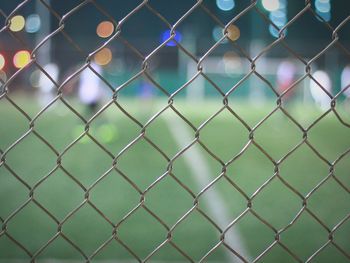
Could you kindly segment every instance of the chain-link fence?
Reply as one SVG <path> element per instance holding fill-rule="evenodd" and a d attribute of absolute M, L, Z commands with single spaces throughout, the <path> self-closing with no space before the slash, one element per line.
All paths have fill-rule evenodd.
<path fill-rule="evenodd" d="M 344 1 L 247 1 L 104 1 L 92 0 L 80 1 L 27 0 L 1 2 L 0 61 L 2 78 L 0 102 L 1 115 L 0 210 L 0 261 L 44 262 L 48 259 L 56 259 L 60 262 L 97 262 L 101 260 L 140 262 L 152 261 L 207 262 L 273 262 L 277 261 L 318 262 L 346 262 L 350 260 L 349 116 L 347 95 L 350 81 L 345 67 L 341 84 L 337 80 L 338 69 L 350 62 L 349 39 L 350 6 Z M 281 69 L 280 82 L 274 80 L 282 59 L 290 60 Z M 181 72 L 163 80 L 168 71 Z M 97 95 L 96 86 L 104 87 L 103 95 Z M 316 68 L 325 68 L 324 73 L 316 74 Z M 16 69 L 10 67 L 12 54 Z"/>

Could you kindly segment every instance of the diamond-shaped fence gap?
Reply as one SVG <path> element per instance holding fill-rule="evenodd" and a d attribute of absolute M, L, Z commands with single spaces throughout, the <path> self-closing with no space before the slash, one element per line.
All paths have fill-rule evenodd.
<path fill-rule="evenodd" d="M 23 245 L 27 249 L 33 254 L 51 238 L 56 234 L 57 228 L 57 224 L 47 213 L 32 202 L 30 202 L 15 214 L 7 223 L 7 231 L 12 237 Z M 28 227 L 28 222 L 31 222 L 30 227 Z"/>
<path fill-rule="evenodd" d="M 328 241 L 328 231 L 306 212 L 304 211 L 299 218 L 295 221 L 291 227 L 281 234 L 281 239 L 284 245 L 288 247 L 292 251 L 302 260 L 305 261 L 314 253 L 324 244 Z M 304 236 L 302 240 L 300 240 L 300 236 Z M 295 241 L 298 240 L 298 242 Z"/>
<path fill-rule="evenodd" d="M 321 181 L 328 176 L 329 172 L 329 166 L 318 157 L 306 144 L 302 144 L 301 146 L 284 160 L 279 167 L 280 167 L 280 175 L 284 181 L 285 181 L 294 189 L 304 196 L 312 190 Z"/>
<path fill-rule="evenodd" d="M 349 127 L 342 125 L 333 113 L 329 113 L 331 114 L 326 115 L 311 128 L 308 133 L 308 140 L 312 146 L 314 146 L 323 156 L 329 160 L 334 160 L 349 148 L 350 146 Z M 324 135 L 332 136 L 332 141 L 322 139 Z M 345 138 L 341 140 L 340 138 Z"/>
<path fill-rule="evenodd" d="M 71 243 L 61 236 L 59 236 L 54 240 L 46 247 L 41 251 L 40 250 L 40 254 L 35 257 L 36 261 L 34 262 L 43 263 L 47 262 L 47 258 L 51 258 L 53 257 L 57 259 L 58 260 L 65 260 L 68 258 L 74 260 L 82 260 L 85 258 L 83 254 L 78 250 Z M 59 253 L 57 252 L 60 251 Z"/>
<path fill-rule="evenodd" d="M 234 231 L 241 233 L 244 237 L 243 241 L 247 248 L 249 252 L 252 259 L 257 258 L 269 245 L 273 243 L 275 234 L 273 230 L 268 226 L 258 219 L 255 215 L 250 212 L 248 212 L 235 222 L 226 232 L 225 236 L 233 235 L 235 233 Z M 241 254 L 243 253 L 237 248 L 237 244 L 232 243 L 232 241 L 224 239 L 227 244 L 238 253 Z"/>
<path fill-rule="evenodd" d="M 29 255 L 25 252 L 26 251 L 20 247 L 17 243 L 10 239 L 7 235 L 3 234 L 0 238 L 0 254 L 1 254 L 3 258 L 15 258 L 23 260 L 28 260 L 29 262 Z"/>
<path fill-rule="evenodd" d="M 92 184 L 96 180 L 106 171 L 111 167 L 112 163 L 112 157 L 102 148 L 86 135 L 75 143 L 63 154 L 62 159 L 62 164 L 66 170 L 74 176 L 80 183 L 86 187 Z"/>
<path fill-rule="evenodd" d="M 348 261 L 348 257 L 346 256 L 334 246 L 330 243 L 330 244 L 323 248 L 311 261 L 312 262 L 331 262 L 329 261 L 338 262 L 346 262 Z"/>
<path fill-rule="evenodd" d="M 349 197 L 350 193 L 341 188 L 331 177 L 317 189 L 308 199 L 308 209 L 314 213 L 324 224 L 330 228 L 334 226 L 343 218 L 347 215 L 350 208 L 350 204 L 346 201 Z M 329 209 L 325 209 L 325 207 L 329 207 Z M 329 198 L 330 195 L 333 198 Z"/>
<path fill-rule="evenodd" d="M 274 167 L 270 160 L 256 147 L 252 145 L 245 149 L 239 157 L 235 157 L 232 163 L 228 166 L 227 171 L 227 176 L 245 192 L 249 197 L 274 174 Z M 259 169 L 257 170 L 257 166 Z"/>
<path fill-rule="evenodd" d="M 185 213 L 193 207 L 194 197 L 173 178 L 168 174 L 146 193 L 146 198 L 145 205 L 164 221 L 168 226 L 174 225 Z M 166 209 L 170 207 L 173 209 Z M 160 199 L 163 202 L 159 202 Z"/>
<path fill-rule="evenodd" d="M 220 241 L 220 233 L 216 227 L 206 218 L 202 214 L 196 210 L 193 210 L 185 219 L 178 224 L 173 232 L 173 241 L 177 244 L 184 244 L 185 240 L 187 240 L 186 247 L 181 247 L 185 253 L 191 257 L 196 263 L 213 247 Z M 224 252 L 225 251 L 221 250 L 221 254 L 218 254 L 218 259 L 222 259 L 224 256 Z"/>
<path fill-rule="evenodd" d="M 9 171 L 2 165 L 0 168 L 0 182 L 1 180 L 0 189 L 0 218 L 6 218 L 19 207 L 29 199 L 29 189 Z"/>
<path fill-rule="evenodd" d="M 91 254 L 105 241 L 111 236 L 112 236 L 113 226 L 97 212 L 94 208 L 89 205 L 85 203 L 83 206 L 73 212 L 64 222 L 62 226 L 62 233 L 66 236 L 75 244 L 86 254 Z"/>
<path fill-rule="evenodd" d="M 260 126 L 258 126 L 254 132 L 254 140 L 271 156 L 276 160 L 283 157 L 302 141 L 303 134 L 299 127 L 291 120 L 280 110 L 278 110 L 264 120 Z M 263 143 L 267 141 L 271 142 L 269 144 Z"/>
<path fill-rule="evenodd" d="M 277 229 L 281 228 L 288 224 L 300 210 L 302 199 L 291 190 L 286 187 L 282 182 L 275 177 L 274 179 L 267 184 L 264 188 L 261 188 L 257 195 L 253 198 L 252 205 L 254 210 L 258 215 L 262 217 Z M 268 202 L 269 206 L 264 205 Z M 275 198 L 276 194 L 279 198 Z"/>
<path fill-rule="evenodd" d="M 116 104 L 112 102 L 106 109 L 99 113 L 97 117 L 93 120 L 91 122 L 89 126 L 89 134 L 105 147 L 111 152 L 115 153 L 119 150 L 122 150 L 126 145 L 140 134 L 141 127 L 133 118 L 137 118 L 139 117 L 136 113 L 135 116 L 129 116 L 122 112 L 122 111 Z M 81 128 L 79 128 L 79 132 L 82 133 Z M 79 125 L 82 127 L 84 125 Z"/>
<path fill-rule="evenodd" d="M 117 172 L 114 169 L 94 185 L 90 190 L 90 200 L 94 206 L 95 206 L 110 220 L 114 223 L 118 222 L 139 203 L 140 199 L 140 195 L 133 185 L 125 179 Z"/>
<path fill-rule="evenodd" d="M 212 150 L 221 160 L 226 161 L 230 160 L 234 156 L 239 153 L 244 146 L 248 143 L 249 137 L 249 131 L 235 116 L 231 114 L 228 110 L 224 109 L 215 117 L 208 122 L 200 131 L 200 141 L 205 144 L 205 146 Z M 225 143 L 225 147 L 215 147 L 218 145 L 224 145 Z"/>
<path fill-rule="evenodd" d="M 160 18 L 152 13 L 148 8 L 144 6 L 126 20 L 121 29 L 122 30 L 121 35 L 124 38 L 142 54 L 146 56 L 158 47 L 159 45 L 165 41 L 162 37 L 162 33 L 170 28 Z M 137 39 L 133 38 L 130 38 L 130 36 L 138 36 Z M 141 16 L 143 23 L 138 22 Z M 152 30 L 149 29 L 152 28 Z"/>
<path fill-rule="evenodd" d="M 129 216 L 122 224 L 118 226 L 117 231 L 117 237 L 131 249 L 139 258 L 144 258 L 160 245 L 165 240 L 167 235 L 167 231 L 163 224 L 162 224 L 144 208 L 139 207 L 136 211 Z"/>
<path fill-rule="evenodd" d="M 117 160 L 117 168 L 121 170 L 131 180 L 141 189 L 145 189 L 151 184 L 160 176 L 165 172 L 167 167 L 168 163 L 162 154 L 158 151 L 148 142 L 145 139 L 141 138 L 128 147 L 120 156 Z M 138 160 L 136 165 L 134 160 Z"/>
<path fill-rule="evenodd" d="M 350 193 L 350 179 L 348 175 L 348 171 L 350 170 L 350 155 L 349 153 L 343 157 L 336 165 L 335 167 L 334 174 L 335 178 L 340 181 L 340 183 L 344 185 L 348 192 L 349 191 Z"/>
<path fill-rule="evenodd" d="M 0 121 L 5 125 L 0 125 L 0 135 L 1 133 L 0 147 L 3 151 L 24 134 L 29 128 L 29 120 L 19 111 L 4 97 L 0 101 L 1 106 L 0 107 Z"/>
<path fill-rule="evenodd" d="M 26 182 L 30 185 L 34 185 L 38 181 L 48 174 L 55 166 L 57 157 L 55 153 L 45 143 L 39 140 L 32 132 L 25 137 L 10 150 L 6 155 L 6 162 L 16 174 L 22 178 Z"/>
<path fill-rule="evenodd" d="M 85 126 L 82 120 L 67 107 L 61 100 L 58 100 L 53 104 L 40 115 L 34 122 L 34 129 L 57 150 L 62 150 L 70 144 L 74 140 L 84 132 L 84 128 Z"/>
<path fill-rule="evenodd" d="M 84 190 L 71 178 L 65 173 L 59 169 L 52 174 L 40 185 L 36 188 L 34 194 L 35 200 L 45 207 L 47 207 L 52 214 L 57 218 L 62 219 L 76 207 L 84 200 Z M 66 195 L 68 191 L 70 194 Z"/>

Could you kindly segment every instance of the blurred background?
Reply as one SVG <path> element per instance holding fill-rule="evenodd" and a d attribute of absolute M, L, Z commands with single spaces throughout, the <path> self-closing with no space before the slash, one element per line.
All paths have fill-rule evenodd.
<path fill-rule="evenodd" d="M 12 0 L 0 2 L 0 221 L 0 262 L 105 262 L 109 260 L 120 262 L 221 262 L 261 261 L 266 262 L 349 262 L 350 256 L 350 132 L 350 2 L 338 0 L 313 0 L 306 6 L 304 0 L 260 0 L 253 4 L 247 0 L 168 1 L 164 0 L 94 0 Z M 228 247 L 235 249 L 244 259 L 236 257 Z"/>

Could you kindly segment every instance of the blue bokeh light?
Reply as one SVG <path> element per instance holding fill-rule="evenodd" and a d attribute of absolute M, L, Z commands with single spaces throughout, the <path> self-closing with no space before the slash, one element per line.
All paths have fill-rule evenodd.
<path fill-rule="evenodd" d="M 171 40 L 172 41 L 167 42 L 166 46 L 176 46 L 176 45 L 175 41 L 177 42 L 181 42 L 182 38 L 182 35 L 177 31 L 175 31 L 175 35 L 174 39 L 176 41 Z M 171 31 L 169 30 L 167 30 L 163 32 L 161 36 L 161 43 L 163 43 L 169 39 L 171 35 L 170 34 Z"/>
<path fill-rule="evenodd" d="M 222 10 L 224 11 L 228 11 L 232 10 L 235 6 L 235 4 L 234 0 L 216 0 L 217 7 Z"/>

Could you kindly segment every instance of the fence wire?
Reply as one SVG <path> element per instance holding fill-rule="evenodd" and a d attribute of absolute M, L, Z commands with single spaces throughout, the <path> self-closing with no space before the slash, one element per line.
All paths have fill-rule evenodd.
<path fill-rule="evenodd" d="M 152 1 L 147 0 L 141 1 L 119 21 L 114 20 L 113 10 L 108 10 L 99 4 L 98 0 L 81 1 L 61 16 L 48 1 L 40 0 L 40 4 L 57 20 L 57 27 L 47 35 L 31 50 L 29 63 L 24 67 L 19 69 L 6 80 L 2 80 L 0 103 L 8 103 L 27 120 L 28 127 L 26 131 L 6 148 L 0 150 L 1 155 L 0 166 L 29 191 L 28 199 L 5 217 L 0 216 L 1 224 L 0 239 L 7 238 L 20 250 L 26 254 L 28 261 L 34 262 L 49 249 L 56 239 L 61 238 L 87 262 L 92 262 L 111 242 L 117 242 L 126 250 L 135 262 L 149 262 L 163 247 L 170 246 L 181 254 L 186 262 L 205 262 L 220 248 L 235 256 L 237 262 L 259 262 L 276 247 L 281 248 L 297 262 L 311 262 L 322 252 L 331 246 L 350 261 L 350 251 L 338 244 L 334 238 L 339 228 L 349 220 L 350 213 L 331 228 L 308 207 L 308 201 L 315 192 L 330 179 L 334 179 L 338 186 L 350 195 L 350 188 L 333 173 L 337 164 L 349 154 L 350 148 L 331 161 L 324 157 L 309 140 L 309 132 L 323 119 L 333 113 L 340 125 L 350 129 L 350 124 L 338 113 L 337 101 L 350 86 L 344 88 L 334 95 L 313 77 L 313 68 L 314 62 L 332 48 L 337 48 L 349 62 L 350 52 L 339 40 L 338 32 L 350 21 L 350 15 L 334 28 L 315 11 L 311 1 L 306 0 L 303 8 L 289 18 L 283 27 L 275 24 L 260 8 L 257 0 L 247 1 L 246 7 L 226 23 L 202 0 L 194 1 L 192 6 L 180 14 L 176 22 L 172 23 L 152 6 Z M 201 130 L 212 122 L 214 118 L 224 111 L 228 112 L 245 127 L 248 134 L 247 142 L 237 155 L 233 156 L 229 161 L 225 161 L 208 148 L 205 142 L 201 140 Z M 34 136 L 49 148 L 56 157 L 56 163 L 49 173 L 32 185 L 19 175 L 7 161 L 7 155 L 30 135 Z M 138 194 L 140 201 L 117 222 L 112 220 L 96 205 L 90 200 L 90 193 L 112 171 L 116 171 Z M 270 88 L 275 97 L 275 107 L 254 126 L 249 125 L 229 102 L 232 94 L 244 81 L 253 76 L 259 78 Z M 187 55 L 190 60 L 198 66 L 195 74 L 180 87 L 171 93 L 156 80 L 150 72 L 150 61 L 170 42 L 175 43 L 177 49 Z M 35 194 L 38 187 L 44 184 L 58 169 L 76 182 L 84 193 L 83 201 L 62 219 L 58 218 L 37 200 Z M 264 219 L 254 207 L 254 199 L 274 180 L 279 180 L 287 190 L 291 190 L 300 200 L 301 207 L 288 224 L 280 229 Z M 220 95 L 222 102 L 221 108 L 197 127 L 174 106 L 178 94 L 199 78 L 203 78 L 213 86 Z M 110 159 L 110 167 L 87 188 L 65 168 L 64 156 L 85 137 L 90 138 Z M 65 28 L 66 24 L 70 17 L 76 16 L 87 5 L 92 6 L 97 12 L 101 13 L 114 24 L 115 29 L 112 35 L 102 44 L 88 54 L 84 51 L 84 47 L 74 41 Z M 328 175 L 323 179 L 305 195 L 286 181 L 280 174 L 280 168 L 297 149 L 306 145 L 328 169 Z M 55 97 L 33 117 L 10 95 L 13 82 L 23 74 L 26 69 L 33 66 L 41 71 L 55 86 Z M 311 78 L 330 97 L 329 107 L 323 114 L 306 127 L 290 114 L 283 103 L 283 98 L 299 84 Z M 80 113 L 66 97 L 63 90 L 73 79 L 77 78 L 85 69 L 89 69 L 111 89 L 112 93 L 108 101 L 89 118 Z M 164 173 L 150 184 L 146 189 L 141 189 L 118 165 L 119 159 L 127 154 L 134 145 L 138 144 L 141 140 L 146 141 L 167 163 Z M 95 210 L 101 218 L 112 227 L 111 236 L 90 254 L 85 251 L 66 234 L 62 227 L 86 204 Z M 194 192 L 173 173 L 173 163 L 193 147 L 200 147 L 221 165 L 222 171 L 208 184 L 198 192 Z M 92 66 L 93 56 L 115 41 L 120 41 L 128 52 L 142 61 L 141 67 L 127 81 L 115 88 Z M 35 205 L 56 223 L 56 233 L 37 249 L 33 251 L 11 234 L 8 227 L 12 220 L 29 204 Z M 84 132 L 60 151 L 36 129 L 36 123 L 51 107 L 59 102 L 64 104 L 71 113 L 79 118 L 84 127 Z M 147 205 L 146 201 L 149 191 L 167 177 L 172 177 L 180 187 L 193 197 L 193 205 L 171 226 Z M 133 214 L 142 209 L 161 224 L 167 233 L 162 242 L 145 257 L 141 257 L 136 251 L 119 236 L 119 228 L 127 222 Z M 205 72 L 205 61 L 224 41 L 228 41 L 250 65 L 250 69 L 244 73 L 244 77 L 226 92 Z M 139 133 L 117 154 L 113 153 L 90 132 L 90 128 L 108 108 L 114 105 L 131 122 L 139 126 Z M 256 131 L 276 112 L 282 112 L 283 116 L 295 124 L 303 135 L 301 141 L 279 159 L 275 159 L 255 138 Z M 270 161 L 274 168 L 273 174 L 251 195 L 242 190 L 227 173 L 227 169 L 244 154 L 252 144 Z M 167 98 L 167 104 L 143 124 L 119 102 L 119 94 L 129 86 L 131 82 L 143 76 L 157 88 L 160 93 Z M 315 16 L 325 27 L 332 37 L 324 48 L 311 58 L 307 59 L 301 56 L 288 44 L 286 30 L 306 13 Z M 199 206 L 202 198 L 220 179 L 237 190 L 246 199 L 246 209 L 224 227 L 218 225 L 215 218 Z M 126 39 L 122 34 L 124 25 L 135 15 L 145 9 L 161 20 L 170 31 L 169 37 L 146 55 Z M 255 64 L 265 55 L 278 45 L 282 45 L 289 55 L 303 64 L 305 71 L 295 82 L 282 92 L 278 91 L 264 74 L 260 74 Z M 200 57 L 176 39 L 176 30 L 197 10 L 202 10 L 210 21 L 222 28 L 223 36 Z M 249 258 L 236 249 L 235 244 L 227 243 L 226 238 L 228 231 L 249 214 L 274 232 L 274 240 L 257 257 Z M 86 62 L 59 83 L 47 72 L 37 59 L 41 49 L 58 34 L 62 35 L 67 43 Z M 178 227 L 195 211 L 204 218 L 216 229 L 218 236 L 216 244 L 206 251 L 202 258 L 194 258 L 183 249 L 183 245 L 173 241 Z M 278 37 L 252 57 L 248 51 L 230 38 L 230 26 L 242 17 L 246 16 L 251 11 L 268 25 L 272 25 L 278 32 Z M 187 145 L 171 157 L 147 134 L 149 126 L 161 117 L 167 118 L 167 111 L 174 113 L 192 130 L 193 138 Z M 283 234 L 296 223 L 302 214 L 309 214 L 328 234 L 327 241 L 307 258 L 302 258 L 291 248 L 283 242 Z M 0 11 L 4 21 L 0 34 L 8 34 L 24 48 L 28 47 L 26 41 L 19 35 L 11 31 L 11 19 L 22 11 L 32 0 L 24 0 L 10 12 Z M 132 160 L 136 167 L 139 160 Z M 117 5 L 123 5 L 121 0 Z"/>

